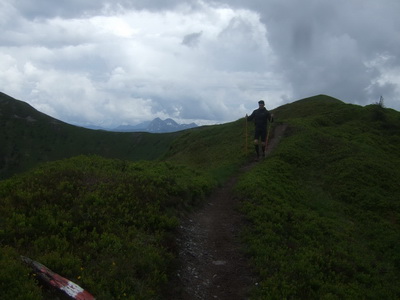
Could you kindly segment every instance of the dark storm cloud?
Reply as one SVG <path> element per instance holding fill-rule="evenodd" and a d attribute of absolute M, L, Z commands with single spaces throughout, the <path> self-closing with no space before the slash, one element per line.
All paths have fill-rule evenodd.
<path fill-rule="evenodd" d="M 252 9 L 260 13 L 261 20 L 266 26 L 268 33 L 268 40 L 278 59 L 275 72 L 282 74 L 293 88 L 293 97 L 298 98 L 321 93 L 325 93 L 347 101 L 365 104 L 379 98 L 381 94 L 388 95 L 395 107 L 400 109 L 399 98 L 400 87 L 397 81 L 400 66 L 398 51 L 400 44 L 400 22 L 397 15 L 400 10 L 400 2 L 395 0 L 388 0 L 379 2 L 370 0 L 362 1 L 323 1 L 307 0 L 303 1 L 287 0 L 258 0 L 238 1 L 232 0 L 231 5 Z M 372 64 L 383 55 L 389 57 L 392 64 L 383 63 L 379 64 Z M 382 77 L 392 82 L 383 82 Z"/>

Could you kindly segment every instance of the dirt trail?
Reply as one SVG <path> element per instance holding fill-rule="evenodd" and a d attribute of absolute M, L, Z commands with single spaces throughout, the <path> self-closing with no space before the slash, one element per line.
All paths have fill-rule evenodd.
<path fill-rule="evenodd" d="M 238 210 L 239 200 L 233 195 L 233 189 L 237 181 L 238 175 L 251 169 L 257 163 L 251 162 L 243 167 L 238 174 L 231 178 L 221 187 L 216 190 L 201 209 L 188 216 L 181 224 L 178 241 L 180 267 L 176 275 L 171 299 L 193 300 L 198 299 L 227 299 L 231 300 L 240 299 L 247 299 L 248 292 L 257 282 L 250 269 L 248 261 L 241 251 L 238 235 L 242 222 L 242 217 Z M 287 127 L 279 124 L 276 128 L 267 148 L 267 155 L 275 148 Z"/>

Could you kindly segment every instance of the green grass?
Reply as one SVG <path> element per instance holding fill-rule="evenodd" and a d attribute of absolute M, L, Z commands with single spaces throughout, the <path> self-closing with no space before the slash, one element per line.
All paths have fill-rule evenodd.
<path fill-rule="evenodd" d="M 87 289 L 99 299 L 155 299 L 165 292 L 170 270 L 173 266 L 175 252 L 174 245 L 174 231 L 179 222 L 179 217 L 183 212 L 200 203 L 215 184 L 209 177 L 197 171 L 171 163 L 131 162 L 93 157 L 82 156 L 46 164 L 41 167 L 12 179 L 0 182 L 0 238 L 2 249 L 2 255 L 6 254 L 9 259 L 1 259 L 0 277 L 14 278 L 16 284 L 23 281 L 26 287 L 19 290 L 6 288 L 0 291 L 0 299 L 12 299 L 19 295 L 34 294 L 35 300 L 41 297 L 35 286 L 35 280 L 27 276 L 27 270 L 21 275 L 22 266 L 16 253 L 29 257 L 40 262 L 61 275 L 66 277 Z"/>
<path fill-rule="evenodd" d="M 253 151 L 251 143 L 252 125 L 248 123 L 246 144 L 246 124 L 243 119 L 222 125 L 206 126 L 172 134 L 111 133 L 83 129 L 65 124 L 34 111 L 30 107 L 2 95 L 0 121 L 6 130 L 1 132 L 0 166 L 2 178 L 10 178 L 0 182 L 0 299 L 44 299 L 34 277 L 18 258 L 21 254 L 36 260 L 87 289 L 99 299 L 162 299 L 174 268 L 176 251 L 173 243 L 180 216 L 200 204 L 210 191 L 237 171 L 249 158 Z M 319 95 L 285 105 L 273 110 L 277 123 L 289 126 L 273 154 L 241 177 L 236 188 L 237 196 L 242 199 L 241 209 L 247 221 L 241 235 L 244 250 L 250 258 L 259 282 L 252 292 L 252 299 L 400 299 L 400 257 L 399 199 L 400 191 L 400 113 L 377 105 L 361 106 L 346 104 L 329 96 Z"/>
<path fill-rule="evenodd" d="M 260 283 L 254 294 L 254 299 L 397 299 L 400 295 L 400 289 L 396 283 L 400 277 L 400 230 L 398 222 L 400 214 L 399 195 L 400 163 L 398 131 L 400 124 L 399 113 L 390 110 L 382 111 L 385 118 L 376 118 L 375 111 L 382 108 L 372 106 L 363 108 L 334 101 L 326 103 L 317 98 L 296 103 L 291 112 L 289 105 L 275 115 L 292 116 L 286 120 L 290 125 L 288 133 L 272 156 L 243 177 L 236 188 L 243 198 L 243 210 L 249 223 L 243 234 L 244 243 L 259 275 Z M 303 117 L 295 119 L 294 114 Z"/>
<path fill-rule="evenodd" d="M 230 175 L 247 159 L 246 150 L 246 125 L 243 118 L 234 122 L 219 125 L 205 126 L 187 131 L 174 140 L 169 150 L 163 158 L 169 161 L 174 161 L 186 164 L 197 169 L 205 170 L 213 175 L 218 181 L 222 182 Z"/>
<path fill-rule="evenodd" d="M 44 162 L 62 159 L 80 155 L 98 155 L 108 158 L 117 158 L 137 161 L 142 160 L 154 160 L 165 154 L 174 138 L 182 133 L 153 134 L 149 133 L 121 133 L 87 129 L 70 125 L 50 117 L 36 110 L 27 104 L 0 93 L 0 137 L 0 179 L 4 179 L 32 168 Z"/>

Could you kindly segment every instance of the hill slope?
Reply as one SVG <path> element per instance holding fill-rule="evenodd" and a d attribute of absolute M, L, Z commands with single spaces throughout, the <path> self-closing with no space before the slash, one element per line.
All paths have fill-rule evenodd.
<path fill-rule="evenodd" d="M 273 155 L 244 176 L 237 186 L 237 191 L 244 199 L 243 210 L 249 223 L 244 236 L 246 247 L 260 278 L 259 285 L 255 292 L 255 299 L 397 299 L 400 295 L 399 285 L 392 285 L 400 279 L 400 203 L 399 199 L 400 191 L 400 116 L 399 112 L 374 105 L 363 107 L 346 104 L 325 96 L 316 96 L 277 108 L 275 114 L 288 124 L 286 135 Z"/>
<path fill-rule="evenodd" d="M 0 179 L 5 178 L 11 175 L 28 169 L 40 163 L 84 154 L 94 154 L 106 157 L 133 160 L 145 159 L 150 160 L 158 158 L 165 153 L 173 139 L 178 133 L 162 134 L 162 135 L 146 133 L 120 133 L 92 130 L 75 126 L 65 123 L 39 112 L 26 103 L 0 93 L 0 145 Z"/>
<path fill-rule="evenodd" d="M 258 280 L 253 292 L 254 299 L 397 299 L 400 295 L 399 287 L 395 283 L 400 279 L 400 204 L 398 196 L 400 192 L 400 116 L 399 112 L 374 105 L 363 107 L 348 104 L 321 94 L 274 109 L 277 122 L 285 123 L 288 127 L 279 145 L 269 157 L 238 178 L 235 194 L 241 201 L 241 210 L 246 220 L 246 226 L 241 233 L 243 250 L 247 253 Z M 252 127 L 242 119 L 235 122 L 214 126 L 208 126 L 186 131 L 169 139 L 160 155 L 164 161 L 133 163 L 128 161 L 84 156 L 53 162 L 7 180 L 0 181 L 0 280 L 8 287 L 0 290 L 9 299 L 24 292 L 33 299 L 41 299 L 34 278 L 26 276 L 27 271 L 17 260 L 21 254 L 37 260 L 81 285 L 100 299 L 116 299 L 128 296 L 144 299 L 161 299 L 165 293 L 165 287 L 172 274 L 177 250 L 173 242 L 180 217 L 205 199 L 218 178 L 224 179 L 236 172 L 248 157 L 253 145 L 245 140 L 252 135 Z M 29 118 L 21 114 L 17 119 L 23 119 L 18 125 L 24 131 Z"/>
<path fill-rule="evenodd" d="M 6 178 L 12 175 L 29 169 L 45 162 L 81 155 L 99 155 L 103 157 L 125 159 L 130 161 L 163 159 L 188 164 L 197 168 L 211 168 L 217 177 L 224 178 L 244 159 L 246 153 L 245 146 L 246 133 L 244 120 L 221 125 L 197 127 L 183 131 L 161 134 L 140 132 L 112 132 L 82 128 L 68 124 L 41 113 L 26 103 L 0 93 L 0 125 L 2 129 L 0 133 L 0 179 Z M 252 127 L 249 127 L 248 135 L 251 135 Z"/>

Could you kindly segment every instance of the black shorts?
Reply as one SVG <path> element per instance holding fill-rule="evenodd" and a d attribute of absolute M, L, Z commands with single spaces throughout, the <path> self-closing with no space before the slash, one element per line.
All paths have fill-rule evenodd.
<path fill-rule="evenodd" d="M 266 140 L 266 136 L 267 132 L 266 127 L 255 127 L 254 140 L 259 140 L 261 137 L 261 142 L 265 142 Z"/>

